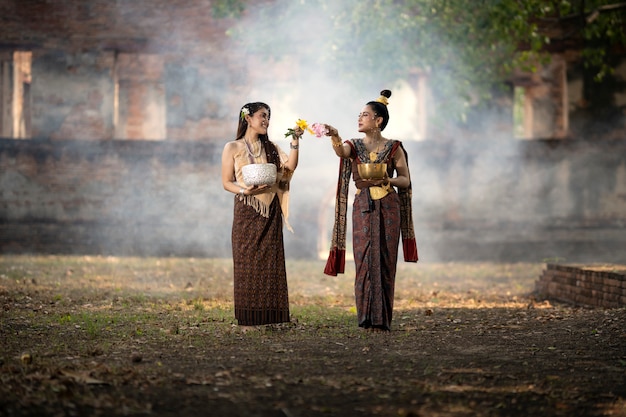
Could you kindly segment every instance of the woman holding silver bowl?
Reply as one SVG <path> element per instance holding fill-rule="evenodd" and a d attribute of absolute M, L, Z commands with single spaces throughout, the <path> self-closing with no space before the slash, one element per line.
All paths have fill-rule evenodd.
<path fill-rule="evenodd" d="M 299 140 L 304 131 L 296 126 L 291 137 L 290 150 L 288 155 L 270 140 L 267 133 L 271 114 L 270 106 L 261 102 L 246 103 L 240 111 L 236 139 L 225 144 L 222 155 L 222 183 L 225 190 L 234 194 L 234 216 L 232 230 L 232 245 L 234 272 L 234 294 L 235 316 L 244 332 L 252 326 L 290 321 L 283 237 L 283 223 L 291 230 L 288 222 L 289 194 L 289 181 L 298 164 Z"/>
<path fill-rule="evenodd" d="M 399 242 L 402 237 L 404 260 L 408 262 L 417 262 L 418 256 L 413 224 L 411 199 L 412 195 L 407 153 L 399 140 L 387 139 L 381 135 L 389 121 L 388 100 L 391 96 L 391 91 L 383 90 L 379 98 L 366 104 L 358 117 L 358 130 L 364 137 L 342 141 L 335 127 L 326 125 L 334 151 L 340 159 L 340 170 L 337 189 L 335 217 L 330 254 L 324 272 L 330 276 L 345 272 L 346 218 L 350 177 L 354 180 L 356 191 L 352 212 L 353 230 L 352 242 L 356 269 L 355 291 L 358 325 L 368 330 L 390 331 L 392 318 L 396 270 Z"/>

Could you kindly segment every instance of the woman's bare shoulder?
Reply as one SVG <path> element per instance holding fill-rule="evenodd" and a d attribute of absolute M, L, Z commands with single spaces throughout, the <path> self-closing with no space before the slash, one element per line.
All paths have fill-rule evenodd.
<path fill-rule="evenodd" d="M 224 151 L 227 152 L 225 151 L 233 152 L 239 149 L 242 145 L 241 146 L 241 141 L 235 140 L 227 142 L 224 146 Z"/>

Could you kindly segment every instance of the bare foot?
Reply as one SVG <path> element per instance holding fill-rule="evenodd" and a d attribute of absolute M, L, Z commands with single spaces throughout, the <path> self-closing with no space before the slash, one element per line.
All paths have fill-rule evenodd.
<path fill-rule="evenodd" d="M 378 327 L 371 327 L 366 329 L 369 330 L 367 331 L 378 333 L 384 333 L 389 331 L 389 330 L 384 328 Z"/>
<path fill-rule="evenodd" d="M 256 326 L 252 326 L 240 325 L 238 326 L 241 332 L 245 334 L 246 333 L 250 331 L 254 331 L 258 330 L 258 327 Z"/>

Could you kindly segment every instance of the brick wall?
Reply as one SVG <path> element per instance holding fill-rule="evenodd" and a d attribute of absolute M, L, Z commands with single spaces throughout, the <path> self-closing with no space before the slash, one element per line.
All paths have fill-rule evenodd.
<path fill-rule="evenodd" d="M 207 0 L 59 1 L 7 1 L 0 3 L 0 68 L 11 61 L 13 52 L 23 50 L 32 51 L 32 71 L 30 75 L 28 100 L 32 103 L 29 137 L 39 138 L 91 140 L 114 139 L 140 139 L 209 141 L 213 138 L 231 136 L 234 118 L 252 86 L 246 83 L 248 60 L 244 50 L 231 46 L 231 39 L 225 33 L 231 22 L 226 19 L 213 19 L 211 12 L 211 1 Z M 7 85 L 0 84 L 0 98 L 14 97 Z M 0 130 L 7 137 L 17 137 L 9 133 L 0 117 Z M 9 83 L 11 75 L 7 72 L 0 81 Z M 0 111 L 9 111 L 0 101 Z"/>
<path fill-rule="evenodd" d="M 138 255 L 230 256 L 230 227 L 232 220 L 232 194 L 223 191 L 220 176 L 221 144 L 191 142 L 44 140 L 32 141 L 0 139 L 0 252 L 81 253 Z M 413 182 L 413 211 L 420 254 L 423 261 L 442 261 L 475 260 L 540 262 L 557 258 L 571 262 L 626 262 L 626 143 L 620 142 L 593 145 L 568 142 L 516 142 L 517 148 L 490 148 L 492 142 L 477 143 L 469 150 L 459 153 L 455 145 L 426 141 L 406 143 Z M 286 250 L 289 256 L 311 258 L 326 254 L 330 237 L 338 163 L 327 142 L 306 141 L 301 145 L 306 149 L 292 183 L 290 220 L 296 234 L 285 232 Z M 321 147 L 328 159 L 311 157 L 316 147 Z"/>
<path fill-rule="evenodd" d="M 540 296 L 560 301 L 584 306 L 614 308 L 626 306 L 626 265 L 600 264 L 587 265 L 547 264 L 546 269 L 536 283 L 536 292 Z"/>
<path fill-rule="evenodd" d="M 186 143 L 153 143 L 142 141 L 65 141 L 61 142 L 13 141 L 3 143 L 1 157 L 0 247 L 3 252 L 84 253 L 155 255 L 183 254 L 193 256 L 221 256 L 229 250 L 229 224 L 210 221 L 213 216 L 226 219 L 232 214 L 221 185 L 218 153 L 213 145 Z"/>
<path fill-rule="evenodd" d="M 17 50 L 32 51 L 32 72 L 22 78 L 29 122 L 24 128 L 33 141 L 0 139 L 0 251 L 228 256 L 232 196 L 224 192 L 219 181 L 219 156 L 222 144 L 233 136 L 237 114 L 244 97 L 271 79 L 288 91 L 299 71 L 294 61 L 270 64 L 259 56 L 246 56 L 246 49 L 234 47 L 225 32 L 231 21 L 211 18 L 211 0 L 100 0 L 80 1 L 8 0 L 0 2 L 0 136 L 8 137 L 11 99 L 11 60 Z M 414 193 L 414 215 L 422 260 L 539 260 L 554 257 L 580 261 L 625 261 L 626 225 L 626 144 L 623 140 L 623 111 L 605 133 L 605 120 L 597 120 L 599 135 L 573 135 L 582 141 L 517 141 L 485 128 L 457 141 L 403 139 L 409 151 Z M 289 254 L 312 257 L 326 250 L 336 177 L 336 159 L 320 141 L 303 143 L 303 155 L 294 181 L 291 220 L 298 233 L 286 236 Z M 555 134 L 566 128 L 550 119 L 540 134 Z M 562 98 L 562 89 L 556 88 L 543 95 L 536 93 L 537 110 L 552 92 Z M 569 102 L 550 113 L 562 113 Z M 600 140 L 608 135 L 617 141 Z"/>

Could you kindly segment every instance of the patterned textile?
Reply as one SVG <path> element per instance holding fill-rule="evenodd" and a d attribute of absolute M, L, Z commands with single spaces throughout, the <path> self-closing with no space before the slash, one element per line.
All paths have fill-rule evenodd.
<path fill-rule="evenodd" d="M 325 274 L 334 276 L 345 271 L 346 225 L 349 185 L 352 174 L 356 185 L 359 190 L 361 186 L 356 163 L 369 161 L 369 156 L 365 154 L 361 139 L 353 139 L 346 142 L 352 147 L 354 159 L 346 158 L 340 158 L 339 172 L 335 208 L 335 220 L 332 233 L 331 248 L 324 271 Z M 405 262 L 418 262 L 418 254 L 412 216 L 412 189 L 411 184 L 408 188 L 396 190 L 400 198 L 401 222 L 401 230 L 404 258 Z M 399 148 L 403 150 L 408 165 L 408 155 L 400 141 L 394 140 L 388 142 L 385 149 L 381 151 L 377 162 L 384 161 L 388 162 L 388 172 L 391 177 L 394 170 L 393 161 L 387 161 Z"/>
<path fill-rule="evenodd" d="M 340 273 L 344 273 L 345 269 L 346 231 L 347 211 L 349 184 L 351 173 L 350 167 L 351 165 L 351 159 L 347 158 L 341 158 L 340 161 L 339 175 L 336 198 L 335 211 L 335 219 L 331 239 L 331 248 L 324 271 L 325 274 L 335 276 Z"/>
<path fill-rule="evenodd" d="M 284 165 L 289 158 L 279 146 L 270 141 L 265 141 L 263 145 L 260 141 L 253 145 L 252 152 L 255 154 L 259 153 L 257 158 L 252 157 L 245 148 L 234 155 L 235 178 L 238 184 L 245 185 L 242 170 L 243 166 L 253 163 L 274 163 L 277 167 L 277 182 L 273 185 L 271 189 L 261 194 L 240 197 L 247 204 L 255 208 L 255 210 L 265 217 L 268 217 L 269 206 L 273 200 L 275 195 L 278 195 L 284 221 L 285 225 L 289 231 L 294 232 L 288 221 L 289 213 L 289 184 L 292 174 Z M 264 151 L 261 150 L 256 146 L 264 146 Z"/>
<path fill-rule="evenodd" d="M 371 198 L 369 189 L 358 173 L 358 164 L 371 161 L 362 139 L 354 139 L 347 142 L 352 148 L 351 158 L 342 158 L 340 168 L 331 251 L 324 272 L 329 275 L 336 275 L 344 272 L 345 262 L 345 251 L 346 217 L 349 181 L 352 175 L 357 189 L 352 213 L 353 227 L 353 249 L 356 268 L 355 287 L 355 296 L 359 327 L 389 330 L 391 325 L 399 241 L 402 236 L 404 259 L 408 262 L 416 262 L 418 258 L 413 228 L 411 204 L 411 187 L 396 191 L 392 186 L 392 192 L 377 200 Z M 390 178 L 395 171 L 394 154 L 399 150 L 406 153 L 400 141 L 387 141 L 385 148 L 379 152 L 375 163 L 386 162 Z"/>
<path fill-rule="evenodd" d="M 352 215 L 353 221 L 353 238 L 354 256 L 356 268 L 355 291 L 358 325 L 367 328 L 373 327 L 389 330 L 391 325 L 393 306 L 396 270 L 400 233 L 400 202 L 398 194 L 391 193 L 379 200 L 370 200 L 366 192 L 361 192 L 355 198 Z"/>
<path fill-rule="evenodd" d="M 252 207 L 235 196 L 234 217 L 232 232 L 232 245 L 234 268 L 234 293 L 235 315 L 239 325 L 258 325 L 290 321 L 288 295 L 282 227 L 282 218 L 278 195 L 270 203 L 268 217 L 261 215 Z"/>

